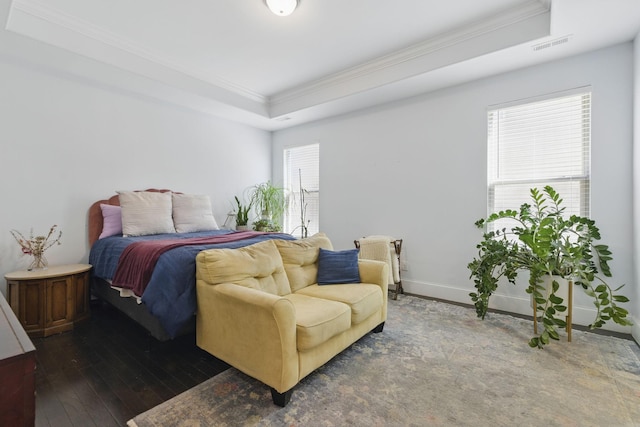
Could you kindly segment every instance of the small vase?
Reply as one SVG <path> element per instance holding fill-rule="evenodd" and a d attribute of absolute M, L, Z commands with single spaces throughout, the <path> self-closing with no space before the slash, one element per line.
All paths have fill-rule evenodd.
<path fill-rule="evenodd" d="M 31 263 L 28 268 L 29 271 L 38 270 L 43 270 L 47 269 L 48 265 L 48 262 L 44 254 L 38 254 L 40 255 L 33 254 L 33 259 Z"/>

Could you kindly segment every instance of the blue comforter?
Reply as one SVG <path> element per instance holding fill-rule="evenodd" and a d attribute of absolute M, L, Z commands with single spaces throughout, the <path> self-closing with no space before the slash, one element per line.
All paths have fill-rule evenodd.
<path fill-rule="evenodd" d="M 200 251 L 215 248 L 238 248 L 269 239 L 279 239 L 294 240 L 292 235 L 280 233 L 269 233 L 252 238 L 233 242 L 206 245 L 195 245 L 176 248 L 168 251 L 160 256 L 149 282 L 142 296 L 142 300 L 150 313 L 157 317 L 169 336 L 173 338 L 185 324 L 190 321 L 196 310 L 195 276 L 196 276 L 195 258 Z M 131 237 L 113 236 L 96 241 L 92 247 L 89 258 L 89 262 L 93 267 L 94 276 L 111 281 L 115 274 L 120 256 L 126 246 L 137 241 L 202 237 L 234 233 L 228 230 L 216 230 L 216 231 Z"/>

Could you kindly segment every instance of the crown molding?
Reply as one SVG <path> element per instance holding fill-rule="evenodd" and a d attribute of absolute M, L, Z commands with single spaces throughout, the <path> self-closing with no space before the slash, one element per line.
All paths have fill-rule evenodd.
<path fill-rule="evenodd" d="M 155 51 L 106 29 L 51 7 L 41 0 L 12 0 L 6 29 L 13 32 L 65 49 L 89 59 L 100 61 L 202 97 L 222 102 L 275 122 L 280 117 L 362 94 L 454 64 L 548 35 L 550 26 L 550 0 L 531 0 L 492 16 L 465 24 L 456 29 L 339 72 L 281 92 L 269 97 L 208 73 L 201 69 L 182 64 L 176 59 Z"/>
<path fill-rule="evenodd" d="M 24 33 L 24 29 L 12 28 L 11 14 L 21 13 L 45 22 L 61 30 L 69 31 L 89 39 L 101 45 L 111 47 L 196 79 L 226 90 L 249 100 L 264 104 L 268 101 L 267 97 L 234 83 L 210 74 L 194 67 L 187 67 L 181 64 L 175 59 L 154 51 L 103 28 L 34 0 L 13 0 L 6 29 L 15 32 Z M 126 65 L 120 64 L 111 64 L 126 69 Z M 92 58 L 101 60 L 101 58 Z"/>
<path fill-rule="evenodd" d="M 413 62 L 417 62 L 446 49 L 454 47 L 463 43 L 529 20 L 550 15 L 550 4 L 548 0 L 531 0 L 526 3 L 504 11 L 490 18 L 468 23 L 455 29 L 384 56 L 375 59 L 334 74 L 288 90 L 283 91 L 269 98 L 270 109 L 277 110 L 279 106 L 311 97 L 318 94 L 330 91 L 334 88 L 342 88 L 353 81 L 382 74 L 386 74 L 387 84 L 407 77 L 402 73 L 398 73 L 396 78 L 393 77 L 394 69 L 402 68 Z M 414 75 L 426 71 L 431 70 L 416 70 Z"/>

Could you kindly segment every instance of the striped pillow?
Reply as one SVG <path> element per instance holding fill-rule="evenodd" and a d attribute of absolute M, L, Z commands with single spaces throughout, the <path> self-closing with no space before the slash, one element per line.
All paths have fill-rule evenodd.
<path fill-rule="evenodd" d="M 172 193 L 173 215 L 173 219 L 176 232 L 183 233 L 202 231 L 218 230 L 218 226 L 212 212 L 212 208 L 209 196 L 205 195 L 184 194 Z"/>
<path fill-rule="evenodd" d="M 170 192 L 161 193 L 159 192 L 152 192 L 118 191 L 119 199 L 122 210 L 122 219 L 123 237 L 170 233 L 175 233 L 174 223 L 172 217 L 172 200 Z"/>

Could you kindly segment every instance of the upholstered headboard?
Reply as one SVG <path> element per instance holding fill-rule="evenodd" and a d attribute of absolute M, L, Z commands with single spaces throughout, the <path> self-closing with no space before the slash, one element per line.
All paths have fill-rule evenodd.
<path fill-rule="evenodd" d="M 98 240 L 103 228 L 103 219 L 102 210 L 100 206 L 102 204 L 106 204 L 118 206 L 120 205 L 119 196 L 116 194 L 107 199 L 99 200 L 93 203 L 89 208 L 88 225 L 88 238 L 90 247 Z M 146 190 L 138 190 L 138 191 L 165 192 L 171 192 L 171 190 L 165 189 L 148 189 Z"/>

